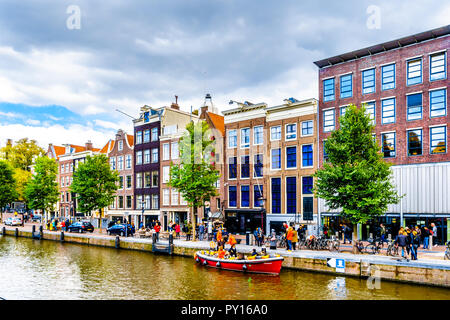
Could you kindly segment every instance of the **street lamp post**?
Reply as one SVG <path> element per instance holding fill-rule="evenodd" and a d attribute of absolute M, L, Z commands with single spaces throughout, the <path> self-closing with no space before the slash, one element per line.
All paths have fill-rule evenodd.
<path fill-rule="evenodd" d="M 145 226 L 144 219 L 145 203 L 144 197 L 141 201 L 142 210 L 141 217 L 141 221 L 144 228 Z"/>

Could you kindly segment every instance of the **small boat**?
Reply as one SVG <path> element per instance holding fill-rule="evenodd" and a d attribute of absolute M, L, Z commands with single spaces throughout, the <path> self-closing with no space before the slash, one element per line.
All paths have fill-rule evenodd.
<path fill-rule="evenodd" d="M 269 255 L 261 257 L 242 259 L 232 258 L 234 257 L 221 259 L 211 255 L 209 251 L 197 251 L 194 257 L 195 261 L 205 266 L 228 270 L 244 272 L 270 274 L 279 275 L 284 258 L 278 255 Z"/>

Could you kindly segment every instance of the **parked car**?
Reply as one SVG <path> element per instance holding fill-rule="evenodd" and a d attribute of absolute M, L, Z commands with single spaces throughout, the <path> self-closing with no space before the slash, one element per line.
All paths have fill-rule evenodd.
<path fill-rule="evenodd" d="M 32 220 L 33 222 L 40 221 L 42 220 L 42 216 L 40 215 L 33 215 Z"/>
<path fill-rule="evenodd" d="M 20 218 L 14 217 L 10 217 L 8 218 L 4 221 L 4 223 L 5 225 L 16 226 L 22 225 L 22 222 Z"/>
<path fill-rule="evenodd" d="M 116 224 L 112 226 L 108 228 L 107 227 L 107 231 L 108 235 L 112 235 L 114 234 L 122 236 L 128 235 L 126 236 L 131 236 L 133 235 L 132 230 L 132 228 L 130 224 L 124 225 L 126 224 Z M 127 233 L 126 230 L 126 225 L 127 227 Z"/>
<path fill-rule="evenodd" d="M 78 222 L 73 223 L 68 227 L 68 231 L 71 232 L 78 232 L 80 233 L 88 231 L 92 233 L 94 231 L 94 227 L 90 222 L 84 221 L 80 221 Z"/>

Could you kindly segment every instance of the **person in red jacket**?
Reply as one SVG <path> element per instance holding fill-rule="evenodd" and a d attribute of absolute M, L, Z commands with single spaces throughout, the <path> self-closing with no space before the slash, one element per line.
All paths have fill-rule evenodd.
<path fill-rule="evenodd" d="M 156 233 L 156 241 L 159 241 L 159 233 L 161 229 L 161 226 L 157 223 L 155 223 L 154 229 Z"/>

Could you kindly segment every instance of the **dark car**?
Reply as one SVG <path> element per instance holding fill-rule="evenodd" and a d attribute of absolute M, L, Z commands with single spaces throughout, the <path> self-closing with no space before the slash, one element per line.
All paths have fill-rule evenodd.
<path fill-rule="evenodd" d="M 107 229 L 107 233 L 110 235 L 116 234 L 117 235 L 126 236 L 124 235 L 131 236 L 133 235 L 132 229 L 132 227 L 130 224 L 124 225 L 126 224 L 115 224 Z M 127 227 L 127 232 L 126 229 L 126 225 Z"/>
<path fill-rule="evenodd" d="M 92 233 L 94 231 L 94 227 L 90 222 L 86 222 L 85 221 L 81 222 L 76 222 L 72 224 L 68 227 L 68 231 L 71 232 L 78 232 L 80 233 L 88 231 Z"/>
<path fill-rule="evenodd" d="M 33 215 L 32 220 L 34 222 L 40 221 L 42 220 L 42 216 L 40 215 Z"/>

